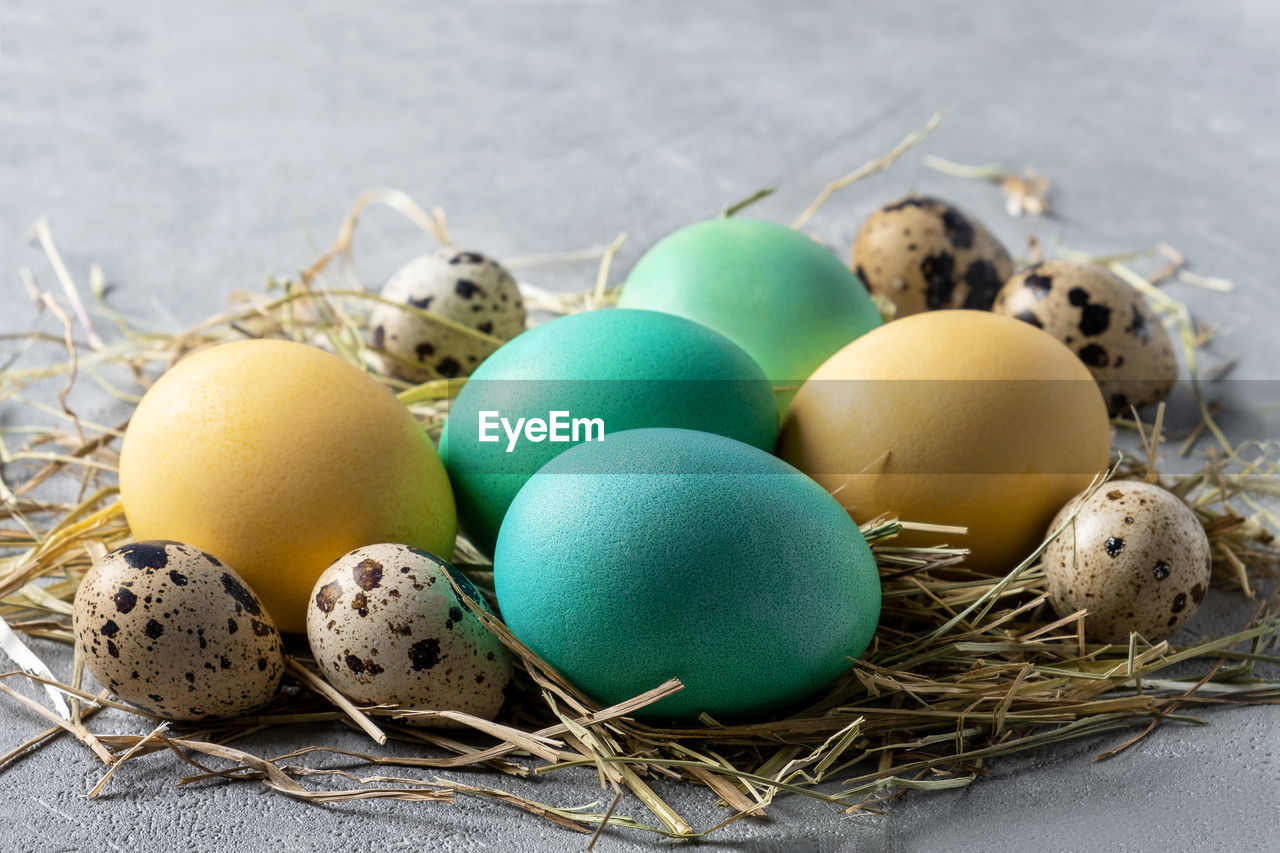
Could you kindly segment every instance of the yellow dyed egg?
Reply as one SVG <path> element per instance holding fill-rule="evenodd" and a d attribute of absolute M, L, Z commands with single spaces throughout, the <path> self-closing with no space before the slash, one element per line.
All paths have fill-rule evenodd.
<path fill-rule="evenodd" d="M 174 539 L 192 545 L 238 568 L 283 632 L 305 632 L 306 607 L 314 582 L 329 564 L 354 548 L 381 542 L 402 543 L 448 557 L 452 553 L 456 523 L 453 496 L 443 467 L 431 442 L 412 414 L 385 388 L 356 367 L 320 349 L 289 341 L 251 340 L 209 347 L 178 363 L 155 383 L 139 404 L 126 433 L 120 459 L 120 490 L 125 513 L 136 539 Z"/>
<path fill-rule="evenodd" d="M 971 548 L 970 566 L 996 574 L 1009 571 L 1036 547 L 1057 510 L 1109 464 L 1110 430 L 1104 401 L 1088 370 L 1069 349 L 1045 332 L 1011 318 L 974 310 L 924 312 L 900 319 L 867 333 L 832 356 L 802 386 L 786 415 L 779 443 L 779 455 L 826 487 L 860 523 L 886 513 L 914 522 L 966 526 L 969 535 L 952 537 L 951 544 Z M 917 534 L 898 540 L 905 544 L 936 544 L 940 536 Z"/>

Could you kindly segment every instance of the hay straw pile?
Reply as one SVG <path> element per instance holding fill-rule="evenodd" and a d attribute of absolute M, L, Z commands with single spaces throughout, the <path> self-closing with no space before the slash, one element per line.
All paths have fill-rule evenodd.
<path fill-rule="evenodd" d="M 1045 576 L 1034 555 L 995 579 L 968 571 L 959 548 L 895 548 L 894 536 L 904 525 L 956 541 L 953 530 L 883 518 L 864 526 L 883 578 L 884 608 L 874 645 L 819 701 L 781 717 L 729 724 L 709 719 L 673 727 L 635 721 L 632 713 L 682 687 L 673 681 L 619 706 L 601 709 L 514 639 L 497 620 L 474 608 L 517 657 L 517 694 L 497 723 L 447 713 L 473 730 L 464 735 L 406 726 L 405 717 L 439 712 L 354 707 L 323 682 L 300 646 L 279 697 L 255 715 L 219 723 L 168 724 L 88 687 L 78 655 L 69 672 L 54 673 L 31 651 L 30 637 L 72 644 L 69 614 L 77 585 L 95 557 L 130 540 L 113 476 L 125 423 L 95 424 L 72 410 L 74 383 L 92 381 L 129 406 L 163 369 L 194 349 L 245 337 L 283 337 L 324 347 L 363 367 L 370 363 L 363 323 L 376 297 L 350 271 L 334 273 L 334 261 L 348 261 L 359 215 L 369 204 L 389 205 L 447 244 L 445 219 L 391 190 L 361 195 L 331 250 L 293 280 L 272 280 L 264 293 L 235 293 L 231 309 L 179 334 L 159 333 L 114 311 L 105 301 L 102 271 L 94 268 L 86 300 L 61 261 L 47 225 L 38 222 L 31 235 L 45 249 L 58 291 L 41 289 L 32 271 L 20 271 L 34 301 L 59 319 L 65 334 L 12 336 L 0 380 L 5 416 L 0 439 L 0 546 L 0 648 L 21 668 L 0 675 L 0 701 L 26 707 L 48 723 L 0 758 L 0 773 L 53 738 L 74 736 L 105 769 L 93 797 L 114 778 L 127 785 L 125 763 L 158 753 L 180 758 L 184 785 L 212 778 L 267 786 L 285 795 L 317 803 L 366 798 L 449 802 L 468 797 L 494 798 L 582 834 L 619 826 L 676 836 L 705 835 L 738 819 L 766 816 L 775 797 L 802 794 L 852 811 L 869 810 L 907 790 L 960 788 L 974 781 L 992 758 L 1072 739 L 1110 735 L 1099 758 L 1110 758 L 1165 724 L 1200 725 L 1209 706 L 1280 702 L 1280 682 L 1254 674 L 1276 665 L 1280 615 L 1271 596 L 1280 520 L 1266 505 L 1280 492 L 1275 443 L 1228 440 L 1203 393 L 1195 354 L 1208 335 L 1158 284 L 1172 276 L 1221 291 L 1226 283 L 1192 276 L 1172 250 L 1098 259 L 1141 290 L 1182 341 L 1201 422 L 1176 447 L 1163 442 L 1162 421 L 1118 420 L 1117 429 L 1137 435 L 1143 452 L 1119 461 L 1109 476 L 1158 482 L 1186 501 L 1203 524 L 1213 546 L 1215 585 L 1244 591 L 1236 632 L 1183 647 L 1133 636 L 1126 645 L 1086 643 L 1081 612 L 1059 619 L 1047 603 Z M 502 790 L 503 777 L 567 773 L 581 777 L 581 803 L 598 797 L 597 778 L 613 792 L 598 808 L 545 804 Z M 531 308 L 555 314 L 599 308 L 612 303 L 608 266 L 621 241 L 607 248 L 548 260 L 600 259 L 596 285 L 580 295 L 555 295 L 525 285 Z M 723 821 L 694 827 L 654 791 L 654 779 L 682 779 L 725 807 Z M 441 381 L 412 386 L 379 375 L 435 434 L 460 383 Z M 1047 182 L 933 160 L 935 168 L 999 183 L 1019 212 L 1043 212 Z M 320 769 L 308 763 L 325 751 L 325 726 L 337 719 L 369 734 L 368 752 L 342 752 L 345 769 Z M 836 190 L 887 167 L 935 126 L 938 117 L 886 155 L 832 184 L 794 224 L 803 225 Z M 282 726 L 298 748 L 282 756 L 255 756 L 234 746 L 245 735 Z M 493 577 L 472 546 L 460 539 L 457 561 L 487 595 Z M 1170 477 L 1160 470 L 1162 453 L 1202 460 L 1199 472 Z M 470 765 L 488 769 L 492 782 L 481 787 L 437 775 Z M 380 749 L 388 738 L 419 745 L 420 758 Z M 1169 261 L 1149 278 L 1130 266 L 1148 255 Z M 40 352 L 41 367 L 21 366 L 27 350 Z M 730 215 L 768 193 L 764 191 L 725 211 Z"/>

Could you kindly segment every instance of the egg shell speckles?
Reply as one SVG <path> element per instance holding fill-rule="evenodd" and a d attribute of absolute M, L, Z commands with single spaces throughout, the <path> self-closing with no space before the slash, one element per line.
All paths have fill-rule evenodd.
<path fill-rule="evenodd" d="M 468 608 L 449 583 L 450 573 L 469 598 L 487 608 L 480 594 L 466 578 L 442 560 L 426 552 L 396 544 L 380 544 L 359 548 L 340 558 L 321 575 L 313 592 L 307 619 L 308 635 L 313 655 L 330 684 L 357 703 L 394 705 L 419 710 L 454 710 L 493 720 L 500 708 L 513 671 L 508 651 Z M 420 721 L 428 725 L 447 726 L 450 722 L 437 719 Z"/>
<path fill-rule="evenodd" d="M 939 199 L 912 196 L 887 204 L 871 215 L 859 229 L 850 264 L 871 293 L 886 297 L 896 306 L 899 317 L 930 310 L 952 308 L 989 309 L 1000 287 L 1013 272 L 1013 263 L 1005 247 L 981 222 L 953 205 Z"/>
<path fill-rule="evenodd" d="M 623 701 L 672 677 L 681 678 L 685 689 L 639 712 L 644 716 L 692 718 L 705 711 L 717 717 L 759 714 L 800 700 L 837 678 L 869 644 L 877 625 L 881 603 L 880 581 L 872 555 L 859 529 L 835 498 L 807 477 L 766 452 L 722 436 L 682 429 L 641 429 L 610 434 L 604 443 L 578 445 L 557 457 L 525 484 L 504 521 L 495 558 L 495 587 L 506 624 L 519 639 L 604 705 Z"/>
<path fill-rule="evenodd" d="M 514 277 L 497 262 L 479 253 L 447 247 L 409 262 L 390 278 L 380 294 L 383 298 L 441 316 L 506 341 L 523 332 L 527 313 Z M 495 350 L 497 345 L 453 331 L 394 305 L 378 304 L 371 313 L 372 344 L 393 357 L 377 356 L 377 364 L 383 372 L 417 383 L 439 378 L 448 379 L 468 375 Z"/>
<path fill-rule="evenodd" d="M 1073 523 L 1047 547 L 1043 557 L 1051 603 L 1062 617 L 1086 607 L 1089 611 L 1085 619 L 1085 636 L 1093 642 L 1126 642 L 1132 630 L 1154 643 L 1183 627 L 1199 606 L 1208 589 L 1212 568 L 1210 546 L 1202 525 L 1179 499 L 1157 486 L 1141 482 L 1121 481 L 1104 484 L 1081 508 Z M 1050 532 L 1062 524 L 1079 501 L 1079 497 L 1066 505 L 1050 525 Z"/>
<path fill-rule="evenodd" d="M 112 551 L 90 569 L 80 585 L 74 602 L 74 632 L 89 672 L 122 699 L 171 720 L 193 720 L 234 716 L 259 708 L 275 694 L 284 669 L 283 649 L 279 632 L 252 591 L 234 570 L 197 548 L 170 541 L 151 540 L 130 544 Z"/>
<path fill-rule="evenodd" d="M 1172 389 L 1178 373 L 1177 360 L 1169 334 L 1142 296 L 1130 285 L 1102 266 L 1066 259 L 1053 259 L 1037 264 L 1009 279 L 997 296 L 993 310 L 1045 330 L 1074 351 L 1098 382 L 1112 416 L 1127 413 L 1130 406 L 1150 405 L 1164 399 Z"/>

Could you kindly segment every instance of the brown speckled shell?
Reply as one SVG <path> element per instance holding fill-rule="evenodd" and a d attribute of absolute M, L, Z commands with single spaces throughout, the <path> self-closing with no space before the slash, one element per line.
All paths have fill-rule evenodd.
<path fill-rule="evenodd" d="M 871 215 L 861 226 L 853 248 L 851 266 L 872 294 L 882 295 L 894 303 L 898 317 L 930 310 L 952 308 L 989 309 L 998 290 L 1013 272 L 1013 263 L 1005 247 L 981 222 L 947 202 L 927 197 L 909 197 L 887 204 Z"/>
<path fill-rule="evenodd" d="M 1048 546 L 1043 556 L 1051 604 L 1062 617 L 1086 607 L 1085 630 L 1088 641 L 1126 643 L 1131 630 L 1139 633 L 1150 642 L 1157 642 L 1181 628 L 1196 610 L 1208 590 L 1212 565 L 1208 538 L 1194 514 L 1179 499 L 1155 485 L 1133 481 L 1108 482 L 1086 502 L 1071 526 Z M 1064 506 L 1049 528 L 1051 532 L 1064 522 L 1079 498 Z"/>
<path fill-rule="evenodd" d="M 515 280 L 503 266 L 479 253 L 447 247 L 409 262 L 390 278 L 380 294 L 395 303 L 410 305 L 479 330 L 506 341 L 524 331 L 527 313 Z M 376 363 L 381 371 L 416 383 L 440 378 L 447 379 L 469 375 L 497 347 L 484 341 L 442 327 L 393 305 L 379 304 L 371 311 L 370 326 L 373 347 L 396 357 L 376 356 Z"/>
<path fill-rule="evenodd" d="M 249 587 L 234 570 L 197 548 L 170 541 L 147 540 L 113 550 L 90 569 L 80 585 L 74 603 L 74 633 L 89 672 L 122 699 L 171 720 L 193 720 L 234 716 L 260 707 L 274 696 L 284 670 L 283 649 L 279 632 Z"/>
<path fill-rule="evenodd" d="M 500 708 L 513 670 L 508 652 L 452 590 L 446 572 L 451 572 L 471 598 L 484 606 L 484 600 L 466 578 L 436 556 L 402 545 L 382 544 L 359 548 L 338 559 L 322 574 L 314 588 L 307 615 L 308 636 L 314 657 L 329 683 L 357 703 L 395 705 L 409 709 L 454 710 L 493 720 Z M 447 727 L 447 720 L 408 721 Z"/>
<path fill-rule="evenodd" d="M 1177 359 L 1168 332 L 1138 292 L 1124 281 L 1102 266 L 1065 259 L 1050 259 L 1012 277 L 999 292 L 992 310 L 1040 327 L 1076 352 L 1098 382 L 1111 415 L 1126 414 L 1131 406 L 1151 405 L 1165 398 L 1172 389 L 1178 373 Z"/>

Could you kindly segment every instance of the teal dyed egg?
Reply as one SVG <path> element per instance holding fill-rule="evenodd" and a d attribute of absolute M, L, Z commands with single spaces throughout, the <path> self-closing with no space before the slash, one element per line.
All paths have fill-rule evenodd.
<path fill-rule="evenodd" d="M 722 434 L 771 451 L 777 435 L 778 419 L 769 384 L 757 364 L 739 347 L 705 326 L 669 314 L 635 310 L 601 310 L 561 317 L 520 334 L 484 361 L 454 400 L 441 440 L 441 452 L 452 483 L 461 527 L 481 550 L 491 554 L 506 509 L 525 482 L 548 461 L 571 446 L 621 430 L 655 426 L 681 427 Z"/>
<path fill-rule="evenodd" d="M 703 712 L 731 717 L 763 713 L 801 699 L 831 682 L 869 645 L 882 606 L 878 573 L 863 535 L 839 502 L 813 481 L 771 454 L 722 436 L 680 429 L 640 429 L 607 436 L 605 443 L 578 445 L 547 464 L 520 490 L 503 523 L 495 557 L 495 584 L 502 617 L 517 637 L 597 701 L 612 705 L 678 676 L 686 689 L 648 708 L 649 716 L 691 718 Z"/>
<path fill-rule="evenodd" d="M 862 282 L 834 255 L 807 236 L 775 223 L 735 217 L 712 220 L 691 225 L 661 240 L 636 263 L 626 282 L 618 304 L 622 307 L 657 310 L 689 318 L 718 331 L 745 349 L 762 367 L 767 377 L 778 387 L 794 391 L 828 357 L 859 336 L 881 324 L 880 316 Z"/>

